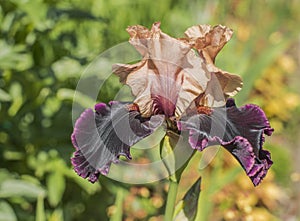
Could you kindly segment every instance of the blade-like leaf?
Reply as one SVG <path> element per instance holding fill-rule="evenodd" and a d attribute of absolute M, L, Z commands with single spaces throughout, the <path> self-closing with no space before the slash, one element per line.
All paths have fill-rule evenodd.
<path fill-rule="evenodd" d="M 260 54 L 256 59 L 252 66 L 248 68 L 248 70 L 244 73 L 243 78 L 246 83 L 244 85 L 243 89 L 237 96 L 237 100 L 242 101 L 240 102 L 245 102 L 249 95 L 252 89 L 256 79 L 259 78 L 265 68 L 269 66 L 278 57 L 282 51 L 286 50 L 287 48 L 291 43 L 291 41 L 287 40 L 288 41 L 283 41 L 272 47 L 272 46 L 269 47 L 260 53 Z"/>
<path fill-rule="evenodd" d="M 0 221 L 17 221 L 17 218 L 14 211 L 10 205 L 6 202 L 4 201 L 0 201 Z"/>
<path fill-rule="evenodd" d="M 115 213 L 113 214 L 110 220 L 111 221 L 120 221 L 122 220 L 123 210 L 123 203 L 125 194 L 125 190 L 121 188 L 118 188 L 117 192 L 116 199 L 115 203 L 116 209 Z"/>
<path fill-rule="evenodd" d="M 194 220 L 195 217 L 197 212 L 198 201 L 201 190 L 201 176 L 193 185 L 188 191 L 183 198 L 184 204 L 183 210 L 185 214 L 188 218 L 190 220 Z"/>
<path fill-rule="evenodd" d="M 37 201 L 36 216 L 36 221 L 45 221 L 46 219 L 46 217 L 44 205 L 44 197 L 43 195 L 39 195 Z"/>
<path fill-rule="evenodd" d="M 160 155 L 163 162 L 169 174 L 169 179 L 173 180 L 175 183 L 177 179 L 174 173 L 175 171 L 175 157 L 173 151 L 172 145 L 170 143 L 170 137 L 166 135 L 162 140 L 160 144 Z"/>
<path fill-rule="evenodd" d="M 23 180 L 12 179 L 8 179 L 1 183 L 0 188 L 0 198 L 20 197 L 36 198 L 39 196 L 45 196 L 46 194 L 45 190 L 42 187 L 30 182 Z"/>
<path fill-rule="evenodd" d="M 52 173 L 47 177 L 48 198 L 50 205 L 54 207 L 58 205 L 58 204 L 61 200 L 64 192 L 65 190 L 65 180 L 63 174 L 57 171 L 56 171 Z"/>
<path fill-rule="evenodd" d="M 6 91 L 5 91 L 0 88 L 0 101 L 7 102 L 5 101 L 10 101 L 11 99 L 10 93 L 9 95 Z"/>
<path fill-rule="evenodd" d="M 198 179 L 191 187 L 187 192 L 183 198 L 178 204 L 176 209 L 175 214 L 177 214 L 174 220 L 175 221 L 194 221 L 197 213 L 198 204 L 198 200 L 200 195 L 201 189 L 201 177 L 198 178 Z"/>

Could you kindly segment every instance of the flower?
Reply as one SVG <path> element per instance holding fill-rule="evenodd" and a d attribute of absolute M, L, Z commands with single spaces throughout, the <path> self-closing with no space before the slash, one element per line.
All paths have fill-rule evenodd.
<path fill-rule="evenodd" d="M 200 25 L 189 28 L 185 33 L 186 38 L 176 39 L 171 37 L 161 31 L 159 22 L 153 24 L 151 30 L 139 25 L 127 27 L 130 38 L 130 42 L 142 56 L 141 61 L 135 64 L 113 64 L 113 72 L 119 76 L 121 83 L 129 85 L 135 98 L 134 103 L 125 103 L 113 101 L 108 104 L 100 103 L 95 106 L 94 110 L 88 109 L 83 112 L 76 122 L 71 138 L 76 151 L 71 160 L 76 173 L 94 184 L 101 173 L 106 175 L 112 162 L 116 164 L 121 154 L 131 160 L 130 147 L 145 137 L 149 135 L 168 120 L 174 124 L 176 133 L 187 133 L 191 147 L 201 151 L 211 145 L 221 145 L 231 153 L 240 163 L 255 186 L 259 184 L 266 174 L 272 163 L 269 152 L 263 149 L 264 135 L 271 135 L 273 131 L 264 113 L 258 106 L 250 104 L 237 108 L 232 97 L 241 90 L 243 83 L 240 77 L 217 68 L 214 63 L 217 54 L 231 37 L 233 32 L 227 27 L 220 25 L 213 27 L 209 25 Z"/>

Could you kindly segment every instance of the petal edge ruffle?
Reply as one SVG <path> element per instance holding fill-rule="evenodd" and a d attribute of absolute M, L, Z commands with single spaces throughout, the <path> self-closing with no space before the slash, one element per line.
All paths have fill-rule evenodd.
<path fill-rule="evenodd" d="M 265 140 L 264 135 L 271 135 L 273 131 L 263 111 L 258 106 L 250 104 L 237 108 L 233 99 L 227 99 L 226 107 L 218 108 L 212 108 L 212 115 L 200 114 L 182 120 L 178 122 L 178 128 L 182 131 L 189 131 L 189 142 L 192 147 L 201 151 L 211 145 L 221 145 L 231 153 L 239 162 L 256 187 L 266 175 L 273 162 L 268 151 L 261 149 Z"/>
<path fill-rule="evenodd" d="M 75 172 L 80 176 L 87 179 L 92 183 L 96 182 L 100 174 L 106 175 L 108 174 L 111 163 L 117 163 L 121 154 L 131 160 L 130 147 L 143 138 L 149 135 L 164 122 L 164 116 L 160 115 L 157 115 L 150 118 L 143 118 L 137 110 L 131 110 L 128 104 L 117 102 L 111 102 L 107 105 L 101 102 L 95 106 L 95 112 L 91 109 L 86 109 L 81 115 L 75 123 L 74 130 L 71 136 L 72 143 L 76 150 L 73 157 L 71 159 Z"/>

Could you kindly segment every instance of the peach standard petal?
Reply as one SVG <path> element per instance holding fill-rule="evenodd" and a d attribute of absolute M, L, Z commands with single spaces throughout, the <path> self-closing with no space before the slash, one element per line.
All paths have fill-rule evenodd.
<path fill-rule="evenodd" d="M 185 31 L 185 34 L 187 38 L 186 40 L 196 48 L 199 52 L 202 50 L 207 60 L 211 60 L 213 63 L 215 60 L 215 58 L 218 53 L 231 38 L 233 33 L 233 31 L 225 26 L 219 25 L 212 27 L 209 25 L 196 25 L 198 26 L 193 26 L 189 28 Z"/>
<path fill-rule="evenodd" d="M 173 116 L 180 118 L 195 101 L 197 105 L 204 105 L 215 107 L 225 105 L 227 97 L 235 95 L 242 88 L 242 81 L 240 77 L 223 71 L 217 68 L 214 64 L 215 57 L 232 35 L 232 30 L 224 26 L 219 25 L 214 27 L 207 25 L 200 25 L 189 28 L 184 34 L 188 37 L 184 39 L 177 39 L 169 36 L 161 31 L 159 22 L 155 22 L 150 30 L 145 27 L 138 25 L 128 27 L 127 30 L 130 36 L 129 41 L 142 56 L 141 62 L 129 65 L 123 64 L 117 64 L 113 65 L 113 71 L 119 76 L 122 83 L 129 85 L 135 98 L 134 103 L 138 105 L 140 111 L 143 117 L 148 117 L 154 114 L 164 114 L 168 117 Z"/>
<path fill-rule="evenodd" d="M 154 113 L 162 113 L 168 115 L 175 115 L 178 117 L 186 110 L 199 94 L 203 93 L 209 80 L 209 73 L 203 70 L 204 60 L 193 51 L 190 45 L 171 37 L 160 30 L 160 23 L 154 23 L 151 30 L 149 30 L 142 26 L 132 26 L 126 29 L 130 35 L 130 42 L 143 57 L 141 62 L 131 65 L 115 64 L 112 69 L 120 78 L 121 82 L 130 86 L 133 94 L 136 98 L 134 102 L 138 105 L 141 113 L 143 117 L 148 117 Z M 161 110 L 154 110 L 159 107 Z"/>
<path fill-rule="evenodd" d="M 226 100 L 229 96 L 233 96 L 237 94 L 242 88 L 243 84 L 241 77 L 237 75 L 226 72 L 216 67 L 214 63 L 215 62 L 215 58 L 219 52 L 224 46 L 232 37 L 233 31 L 225 26 L 219 25 L 213 27 L 209 25 L 198 25 L 188 28 L 185 32 L 186 38 L 182 40 L 191 45 L 202 55 L 206 62 L 208 71 L 211 73 L 211 80 L 208 84 L 206 90 L 204 94 L 200 95 L 199 104 L 212 107 L 219 107 L 225 105 Z"/>

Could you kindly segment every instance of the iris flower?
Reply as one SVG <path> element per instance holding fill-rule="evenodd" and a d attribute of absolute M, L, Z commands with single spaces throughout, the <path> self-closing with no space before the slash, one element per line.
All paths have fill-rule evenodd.
<path fill-rule="evenodd" d="M 93 109 L 86 109 L 77 120 L 71 138 L 76 151 L 71 159 L 74 169 L 77 174 L 93 183 L 97 181 L 100 174 L 107 175 L 111 164 L 118 162 L 121 155 L 131 160 L 130 147 L 156 130 L 160 125 L 165 125 L 166 130 L 172 130 L 178 134 L 187 133 L 191 148 L 201 151 L 212 145 L 221 145 L 237 159 L 255 186 L 259 184 L 266 174 L 272 163 L 269 152 L 263 149 L 264 135 L 271 135 L 273 131 L 265 114 L 257 105 L 249 104 L 238 108 L 232 97 L 240 91 L 243 85 L 242 80 L 239 76 L 223 71 L 215 66 L 215 58 L 218 53 L 232 36 L 232 30 L 224 26 L 199 25 L 188 28 L 185 33 L 185 38 L 175 39 L 161 31 L 159 22 L 153 24 L 151 29 L 138 25 L 128 27 L 127 31 L 131 37 L 129 41 L 142 56 L 141 61 L 135 64 L 115 64 L 112 68 L 114 73 L 119 76 L 120 82 L 129 86 L 135 98 L 133 103 L 128 103 L 112 101 L 107 104 L 98 102 Z"/>

